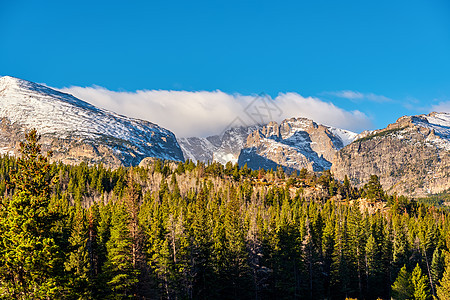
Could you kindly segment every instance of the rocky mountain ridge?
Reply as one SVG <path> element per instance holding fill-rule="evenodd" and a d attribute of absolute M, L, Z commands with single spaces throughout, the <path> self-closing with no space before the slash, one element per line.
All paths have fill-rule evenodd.
<path fill-rule="evenodd" d="M 293 118 L 285 120 L 279 124 L 276 122 L 272 122 L 255 131 L 248 136 L 246 145 L 239 157 L 239 165 L 247 164 L 250 168 L 255 169 L 262 167 L 268 169 L 275 169 L 279 165 L 289 170 L 300 170 L 304 168 L 311 171 L 322 171 L 330 168 L 332 159 L 337 151 L 353 140 L 357 135 L 352 132 L 315 123 L 315 122 L 306 118 Z"/>
<path fill-rule="evenodd" d="M 98 108 L 71 95 L 59 92 L 48 87 L 20 79 L 8 76 L 0 77 L 0 153 L 17 154 L 17 144 L 23 137 L 23 132 L 35 127 L 42 136 L 41 142 L 44 150 L 53 150 L 53 159 L 67 163 L 76 164 L 84 161 L 91 164 L 100 163 L 110 167 L 137 165 L 144 157 L 155 157 L 163 159 L 184 161 L 184 157 L 173 133 L 157 125 L 150 122 L 126 117 Z"/>
<path fill-rule="evenodd" d="M 311 120 L 304 118 L 293 118 L 284 120 L 279 126 L 275 121 L 263 126 L 257 125 L 246 127 L 230 128 L 220 135 L 205 137 L 178 138 L 178 141 L 183 151 L 185 158 L 195 161 L 210 162 L 214 161 L 224 164 L 228 162 L 237 163 L 242 166 L 246 163 L 250 168 L 257 169 L 261 168 L 268 169 L 276 169 L 279 164 L 289 170 L 300 169 L 304 167 L 312 171 L 318 171 L 329 169 L 336 150 L 340 149 L 354 140 L 357 134 L 346 130 L 318 124 Z M 279 157 L 285 157 L 285 160 Z"/>
<path fill-rule="evenodd" d="M 425 196 L 431 193 L 437 193 L 450 188 L 450 114 L 433 112 L 427 115 L 411 116 L 404 116 L 398 119 L 395 123 L 391 124 L 384 129 L 364 133 L 359 135 L 355 141 L 338 152 L 332 162 L 331 172 L 342 181 L 346 174 L 354 185 L 361 186 L 367 182 L 372 174 L 378 175 L 381 183 L 386 190 L 391 193 L 395 192 L 412 196 Z"/>
<path fill-rule="evenodd" d="M 248 135 L 259 128 L 261 126 L 255 125 L 251 126 L 245 127 L 236 127 L 225 130 L 222 134 L 205 137 L 178 138 L 178 141 L 183 151 L 184 156 L 186 159 L 190 159 L 195 162 L 199 161 L 204 162 L 218 162 L 225 165 L 228 162 L 237 163 L 241 149 L 245 146 Z"/>
<path fill-rule="evenodd" d="M 151 122 L 129 118 L 98 108 L 71 95 L 59 92 L 46 86 L 11 77 L 0 77 L 0 154 L 17 154 L 18 144 L 26 130 L 36 128 L 42 136 L 43 150 L 53 150 L 55 161 L 73 164 L 84 162 L 91 164 L 101 163 L 109 167 L 137 165 L 146 157 L 177 161 L 188 159 L 195 161 L 215 161 L 224 164 L 228 162 L 237 163 L 242 166 L 246 164 L 251 168 L 276 169 L 279 165 L 288 170 L 299 170 L 303 168 L 313 171 L 331 170 L 338 179 L 343 180 L 346 175 L 357 186 L 363 186 L 373 173 L 378 175 L 383 186 L 389 192 L 417 196 L 424 196 L 450 189 L 450 113 L 431 113 L 427 115 L 404 116 L 385 128 L 358 134 L 348 131 L 319 124 L 304 118 L 291 118 L 279 123 L 273 122 L 260 126 L 230 128 L 221 134 L 204 138 L 198 137 L 177 139 L 173 133 Z"/>

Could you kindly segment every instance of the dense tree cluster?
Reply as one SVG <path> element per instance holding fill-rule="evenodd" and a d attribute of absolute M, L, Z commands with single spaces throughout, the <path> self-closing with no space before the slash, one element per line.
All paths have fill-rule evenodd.
<path fill-rule="evenodd" d="M 281 168 L 275 171 L 253 170 L 228 163 L 225 167 L 216 163 L 202 164 L 155 161 L 147 167 L 121 168 L 111 171 L 100 166 L 49 164 L 48 159 L 40 154 L 36 133 L 32 130 L 22 148 L 22 159 L 3 157 L 0 161 L 1 190 L 3 194 L 0 218 L 0 297 L 10 299 L 329 299 L 357 298 L 362 299 L 430 299 L 434 296 L 444 299 L 450 299 L 450 217 L 447 210 L 384 193 L 376 175 L 361 189 L 356 189 L 346 180 L 342 183 L 335 180 L 329 171 L 319 174 L 303 171 L 287 175 Z M 378 203 L 382 204 L 377 210 L 369 208 Z"/>

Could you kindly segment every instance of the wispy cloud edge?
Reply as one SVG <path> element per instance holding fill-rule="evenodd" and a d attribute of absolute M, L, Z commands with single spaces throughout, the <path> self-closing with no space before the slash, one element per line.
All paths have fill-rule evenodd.
<path fill-rule="evenodd" d="M 335 97 L 347 99 L 354 101 L 362 101 L 366 100 L 368 101 L 380 103 L 384 103 L 393 101 L 392 99 L 383 95 L 379 95 L 372 93 L 363 93 L 358 91 L 346 90 L 340 90 L 342 91 L 337 91 L 325 92 L 321 94 L 327 95 L 336 96 Z"/>

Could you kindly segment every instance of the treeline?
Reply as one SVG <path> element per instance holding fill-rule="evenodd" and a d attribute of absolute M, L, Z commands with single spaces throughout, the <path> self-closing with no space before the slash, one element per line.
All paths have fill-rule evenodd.
<path fill-rule="evenodd" d="M 163 162 L 157 160 L 145 167 L 106 169 L 100 166 L 49 164 L 48 159 L 40 154 L 36 131 L 31 131 L 22 147 L 22 159 L 3 157 L 0 161 L 1 190 L 4 195 L 0 212 L 0 297 L 7 299 L 342 299 L 349 297 L 361 299 L 430 299 L 434 296 L 444 299 L 450 299 L 450 220 L 448 211 L 400 197 L 386 195 L 375 175 L 362 189 L 356 189 L 346 180 L 342 183 L 335 180 L 330 172 L 319 174 L 303 171 L 287 175 L 281 168 L 275 171 L 252 170 L 232 165 Z M 382 203 L 375 211 L 369 207 Z"/>

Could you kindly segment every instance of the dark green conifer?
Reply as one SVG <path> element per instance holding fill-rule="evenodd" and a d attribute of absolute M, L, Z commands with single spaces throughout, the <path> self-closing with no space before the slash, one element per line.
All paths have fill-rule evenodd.
<path fill-rule="evenodd" d="M 439 281 L 439 285 L 437 287 L 437 295 L 439 299 L 450 299 L 450 253 L 447 252 L 445 261 L 446 263 L 445 271 L 444 271 L 442 279 Z"/>
<path fill-rule="evenodd" d="M 429 290 L 429 282 L 427 276 L 423 274 L 419 264 L 416 264 L 416 266 L 413 271 L 412 273 L 411 280 L 414 291 L 413 293 L 414 297 L 415 300 L 426 300 L 431 299 L 431 296 Z"/>
<path fill-rule="evenodd" d="M 11 175 L 11 187 L 15 188 L 12 198 L 2 200 L 0 227 L 1 242 L 0 247 L 0 295 L 12 299 L 25 299 L 56 298 L 61 297 L 64 288 L 61 283 L 65 280 L 61 269 L 63 263 L 59 245 L 56 243 L 52 229 L 56 221 L 60 219 L 60 215 L 49 208 L 50 198 L 50 185 L 52 181 L 48 157 L 42 155 L 36 130 L 32 130 L 25 135 L 26 141 L 20 144 L 20 150 L 22 157 L 17 160 L 17 169 Z"/>
<path fill-rule="evenodd" d="M 392 295 L 393 299 L 399 300 L 403 300 L 412 299 L 414 296 L 414 291 L 415 291 L 411 278 L 411 274 L 406 270 L 406 266 L 403 266 L 400 270 L 394 283 L 392 286 Z"/>

